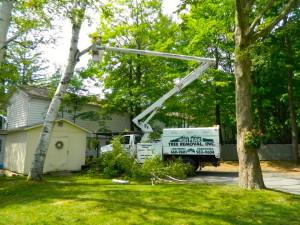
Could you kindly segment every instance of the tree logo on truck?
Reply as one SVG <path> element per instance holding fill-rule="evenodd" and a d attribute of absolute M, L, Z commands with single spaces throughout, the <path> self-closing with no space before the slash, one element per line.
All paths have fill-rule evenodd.
<path fill-rule="evenodd" d="M 198 136 L 194 136 L 188 137 L 186 136 L 182 136 L 180 137 L 169 141 L 169 146 L 215 146 L 214 140 L 209 138 L 205 138 Z"/>
<path fill-rule="evenodd" d="M 186 153 L 196 153 L 195 149 L 194 149 L 191 148 L 187 150 Z"/>

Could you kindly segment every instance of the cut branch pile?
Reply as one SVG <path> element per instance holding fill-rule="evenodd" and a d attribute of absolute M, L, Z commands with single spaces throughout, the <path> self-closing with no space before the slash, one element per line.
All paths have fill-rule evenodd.
<path fill-rule="evenodd" d="M 158 177 L 153 173 L 150 173 L 152 177 L 150 179 L 153 186 L 155 181 L 164 182 L 187 182 L 187 180 L 182 180 L 174 178 L 168 175 L 165 176 L 169 179 L 162 179 Z"/>

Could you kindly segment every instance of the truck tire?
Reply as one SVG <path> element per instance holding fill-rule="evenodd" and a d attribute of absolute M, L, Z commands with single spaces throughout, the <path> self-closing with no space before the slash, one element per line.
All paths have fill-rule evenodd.
<path fill-rule="evenodd" d="M 183 158 L 182 156 L 183 163 L 188 163 L 194 167 L 196 171 L 198 169 L 199 165 L 199 160 L 195 159 L 197 158 L 185 156 Z"/>

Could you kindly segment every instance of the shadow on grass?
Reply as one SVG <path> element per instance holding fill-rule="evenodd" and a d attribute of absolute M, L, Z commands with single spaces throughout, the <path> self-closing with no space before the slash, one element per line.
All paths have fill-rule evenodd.
<path fill-rule="evenodd" d="M 126 216 L 135 215 L 141 223 L 151 223 L 151 218 L 155 218 L 159 221 L 177 221 L 180 219 L 184 221 L 215 221 L 216 225 L 218 220 L 223 223 L 236 224 L 255 224 L 259 223 L 268 224 L 299 224 L 298 213 L 300 209 L 300 197 L 296 195 L 288 194 L 277 191 L 246 191 L 234 186 L 218 186 L 198 184 L 162 184 L 153 186 L 149 185 L 120 185 L 112 184 L 110 180 L 91 179 L 80 177 L 63 178 L 47 176 L 46 181 L 39 183 L 25 182 L 25 178 L 0 178 L 0 206 L 3 210 L 8 209 L 13 205 L 15 209 L 27 207 L 31 207 L 39 204 L 42 210 L 43 205 L 48 208 L 52 207 L 55 202 L 70 200 L 75 202 L 74 206 L 83 204 L 83 210 L 97 212 L 102 216 L 111 215 L 120 216 L 120 212 L 124 212 Z M 85 209 L 88 203 L 89 208 Z"/>

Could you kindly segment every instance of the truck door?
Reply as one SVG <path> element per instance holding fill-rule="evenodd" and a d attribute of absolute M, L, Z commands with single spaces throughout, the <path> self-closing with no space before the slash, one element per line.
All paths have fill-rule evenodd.
<path fill-rule="evenodd" d="M 130 141 L 131 137 L 128 135 L 124 135 L 126 136 L 122 136 L 120 142 L 121 140 L 122 147 L 125 152 L 129 153 L 131 152 L 131 148 L 130 144 L 131 140 Z"/>
<path fill-rule="evenodd" d="M 139 135 L 134 135 L 133 138 L 134 136 L 133 140 L 134 139 L 132 142 L 132 156 L 135 158 L 137 158 L 137 144 L 140 143 L 141 139 L 141 136 Z"/>

